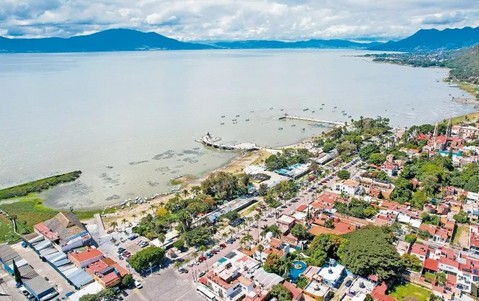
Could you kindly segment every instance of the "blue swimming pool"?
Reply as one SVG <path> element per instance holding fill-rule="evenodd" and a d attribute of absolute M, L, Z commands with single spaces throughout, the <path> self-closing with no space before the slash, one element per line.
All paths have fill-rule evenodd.
<path fill-rule="evenodd" d="M 224 257 L 220 258 L 218 261 L 219 263 L 223 263 L 228 260 Z"/>
<path fill-rule="evenodd" d="M 306 270 L 307 266 L 307 264 L 303 261 L 297 260 L 293 262 L 293 267 L 290 269 L 289 274 L 291 282 L 296 282 L 300 275 Z"/>

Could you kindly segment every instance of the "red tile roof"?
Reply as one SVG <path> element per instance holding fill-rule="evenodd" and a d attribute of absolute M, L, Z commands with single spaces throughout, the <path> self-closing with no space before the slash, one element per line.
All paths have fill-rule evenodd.
<path fill-rule="evenodd" d="M 69 257 L 70 256 L 79 262 L 81 262 L 100 256 L 104 255 L 102 254 L 104 253 L 99 250 L 94 248 L 88 248 L 87 250 L 78 252 L 79 251 L 76 251 L 69 253 Z"/>
<path fill-rule="evenodd" d="M 305 204 L 301 204 L 301 205 L 297 207 L 296 211 L 301 212 L 307 209 L 308 206 Z"/>
<path fill-rule="evenodd" d="M 438 271 L 438 267 L 439 263 L 437 260 L 432 260 L 434 259 L 427 258 L 424 263 L 423 267 L 426 269 L 437 272 Z"/>
<path fill-rule="evenodd" d="M 287 281 L 286 281 L 282 284 L 291 292 L 292 296 L 292 300 L 300 300 L 300 299 L 302 295 L 302 289 L 298 288 L 294 285 L 291 283 Z"/>
<path fill-rule="evenodd" d="M 422 256 L 426 256 L 427 255 L 428 247 L 422 244 L 414 243 L 411 248 L 411 249 L 410 253 Z"/>

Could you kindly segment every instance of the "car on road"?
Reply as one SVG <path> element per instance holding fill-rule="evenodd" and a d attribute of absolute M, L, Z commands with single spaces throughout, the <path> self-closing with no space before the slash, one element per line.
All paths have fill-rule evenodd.
<path fill-rule="evenodd" d="M 346 287 L 350 287 L 352 283 L 352 280 L 350 279 L 346 281 L 345 285 Z"/>
<path fill-rule="evenodd" d="M 206 273 L 206 271 L 201 271 L 198 275 L 198 277 L 201 277 L 205 275 Z"/>
<path fill-rule="evenodd" d="M 184 273 L 188 273 L 189 271 L 185 268 L 181 268 L 177 271 L 179 271 L 179 273 L 183 274 Z"/>

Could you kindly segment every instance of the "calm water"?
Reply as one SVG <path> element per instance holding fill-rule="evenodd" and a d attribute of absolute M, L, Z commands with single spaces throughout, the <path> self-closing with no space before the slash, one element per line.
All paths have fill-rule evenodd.
<path fill-rule="evenodd" d="M 210 150 L 193 141 L 208 131 L 230 142 L 254 142 L 262 146 L 279 146 L 292 143 L 325 130 L 304 122 L 278 121 L 278 117 L 285 113 L 335 120 L 347 120 L 361 116 L 388 116 L 394 126 L 437 121 L 445 117 L 474 111 L 472 107 L 450 102 L 451 96 L 461 96 L 463 92 L 440 81 L 448 74 L 445 69 L 424 69 L 373 63 L 364 58 L 353 57 L 361 52 L 302 50 L 271 50 L 235 51 L 204 51 L 68 54 L 38 54 L 0 55 L 0 188 L 45 176 L 79 169 L 84 172 L 78 183 L 65 185 L 47 192 L 47 205 L 83 207 L 116 204 L 127 198 L 150 195 L 170 190 L 169 179 L 182 174 L 200 174 L 220 166 L 232 158 L 234 154 Z"/>

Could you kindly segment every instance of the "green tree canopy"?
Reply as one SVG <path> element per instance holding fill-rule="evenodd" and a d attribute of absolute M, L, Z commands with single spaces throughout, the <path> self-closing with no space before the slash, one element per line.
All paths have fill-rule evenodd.
<path fill-rule="evenodd" d="M 332 234 L 320 234 L 315 237 L 309 246 L 305 253 L 311 257 L 307 260 L 311 265 L 320 266 L 324 265 L 326 259 L 329 258 L 338 259 L 338 251 L 343 247 L 347 240 L 340 236 Z"/>
<path fill-rule="evenodd" d="M 305 227 L 301 224 L 295 224 L 291 230 L 291 234 L 300 240 L 309 240 L 311 237 L 311 235 Z"/>
<path fill-rule="evenodd" d="M 337 175 L 340 179 L 345 180 L 350 178 L 350 172 L 347 170 L 341 170 L 337 172 Z"/>
<path fill-rule="evenodd" d="M 283 271 L 284 262 L 283 261 L 277 254 L 273 253 L 272 253 L 270 254 L 269 254 L 263 266 L 263 267 L 266 272 L 273 273 L 280 275 L 282 275 Z"/>
<path fill-rule="evenodd" d="M 382 228 L 374 226 L 367 226 L 344 236 L 348 240 L 338 252 L 340 260 L 349 270 L 356 274 L 367 277 L 372 274 L 377 275 L 381 280 L 385 280 L 396 277 L 399 270 L 403 268 L 403 263 L 392 243 L 392 236 Z"/>
<path fill-rule="evenodd" d="M 183 236 L 188 246 L 196 246 L 196 247 L 209 245 L 212 235 L 211 231 L 209 228 L 202 226 L 193 229 L 189 231 L 184 233 Z"/>
<path fill-rule="evenodd" d="M 128 260 L 129 264 L 137 271 L 142 271 L 149 267 L 150 265 L 155 266 L 161 263 L 162 259 L 163 259 L 165 254 L 165 250 L 161 248 L 151 246 L 142 250 L 131 256 Z"/>
<path fill-rule="evenodd" d="M 279 301 L 291 301 L 292 299 L 292 294 L 286 287 L 281 284 L 276 284 L 278 285 L 274 285 L 271 290 L 270 293 L 271 296 L 276 298 Z"/>

